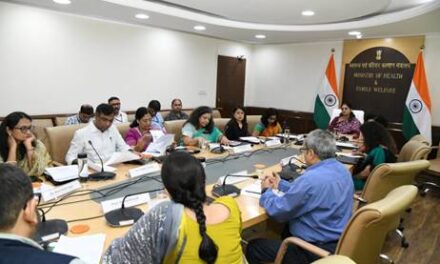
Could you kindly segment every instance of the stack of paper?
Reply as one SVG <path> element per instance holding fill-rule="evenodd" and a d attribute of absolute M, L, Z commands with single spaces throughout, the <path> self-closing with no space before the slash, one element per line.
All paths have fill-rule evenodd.
<path fill-rule="evenodd" d="M 61 236 L 54 249 L 54 252 L 74 256 L 80 259 L 88 264 L 99 264 L 100 260 L 103 250 L 105 239 L 105 234 L 97 234 L 93 235 L 76 237 L 67 237 L 63 235 Z"/>
<path fill-rule="evenodd" d="M 45 174 L 51 176 L 54 181 L 58 182 L 62 182 L 78 178 L 78 166 L 76 165 L 69 165 L 69 166 L 49 167 L 48 166 L 45 170 Z"/>
<path fill-rule="evenodd" d="M 163 135 L 153 140 L 148 146 L 145 152 L 144 153 L 153 155 L 154 156 L 160 156 L 165 154 L 166 150 L 167 147 L 173 144 L 174 140 L 174 134 L 161 134 Z"/>

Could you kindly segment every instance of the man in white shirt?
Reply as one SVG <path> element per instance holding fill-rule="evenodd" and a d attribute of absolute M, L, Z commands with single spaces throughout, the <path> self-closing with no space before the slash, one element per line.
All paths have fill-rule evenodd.
<path fill-rule="evenodd" d="M 131 148 L 125 143 L 116 127 L 112 125 L 114 117 L 114 111 L 112 106 L 108 104 L 100 104 L 96 109 L 95 119 L 87 125 L 87 126 L 76 131 L 72 140 L 68 151 L 65 158 L 67 163 L 70 164 L 75 163 L 79 153 L 86 153 L 89 160 L 92 162 L 100 164 L 99 157 L 93 149 L 94 147 L 104 162 L 110 158 L 114 152 L 120 152 L 127 151 Z"/>
<path fill-rule="evenodd" d="M 109 104 L 113 107 L 114 111 L 114 115 L 113 124 L 118 124 L 128 122 L 128 119 L 127 114 L 121 111 L 120 112 L 121 104 L 120 99 L 117 97 L 113 97 L 115 96 L 108 98 L 108 104 Z"/>

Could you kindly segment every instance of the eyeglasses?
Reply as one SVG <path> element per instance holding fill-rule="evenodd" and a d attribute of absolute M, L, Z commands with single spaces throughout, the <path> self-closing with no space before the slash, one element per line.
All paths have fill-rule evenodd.
<path fill-rule="evenodd" d="M 22 133 L 27 133 L 25 132 L 32 131 L 34 128 L 34 126 L 30 125 L 32 126 L 27 126 L 15 127 L 14 129 L 20 130 Z"/>

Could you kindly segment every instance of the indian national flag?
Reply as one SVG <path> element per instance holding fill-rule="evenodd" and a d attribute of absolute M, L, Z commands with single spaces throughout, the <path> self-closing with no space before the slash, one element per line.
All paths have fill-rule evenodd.
<path fill-rule="evenodd" d="M 406 100 L 403 119 L 403 134 L 408 139 L 417 134 L 421 134 L 423 136 L 430 142 L 432 142 L 431 133 L 431 102 L 424 66 L 423 55 L 422 50 L 418 56 L 413 78 Z"/>
<path fill-rule="evenodd" d="M 314 114 L 314 120 L 317 127 L 323 129 L 327 129 L 333 110 L 338 107 L 338 96 L 336 74 L 333 53 L 330 58 L 326 69 L 325 76 L 322 83 L 320 87 L 315 101 Z"/>

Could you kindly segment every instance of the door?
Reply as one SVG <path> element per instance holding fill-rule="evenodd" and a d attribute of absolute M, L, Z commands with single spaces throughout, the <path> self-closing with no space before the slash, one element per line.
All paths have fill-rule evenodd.
<path fill-rule="evenodd" d="M 240 58 L 223 56 L 219 55 L 218 58 L 217 83 L 216 103 L 216 107 L 220 110 L 222 117 L 228 117 L 232 116 L 232 110 L 237 106 L 243 106 L 244 102 L 245 71 L 246 67 L 246 59 Z"/>

